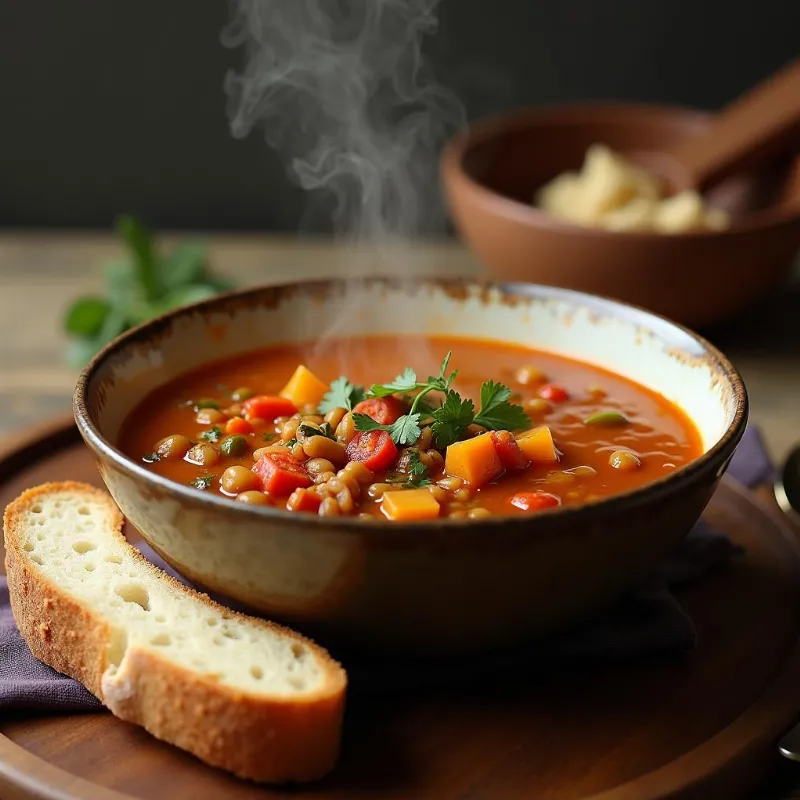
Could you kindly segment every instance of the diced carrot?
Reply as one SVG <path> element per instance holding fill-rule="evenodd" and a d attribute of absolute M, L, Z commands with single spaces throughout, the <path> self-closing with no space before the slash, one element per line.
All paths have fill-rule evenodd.
<path fill-rule="evenodd" d="M 247 421 L 240 417 L 232 417 L 226 424 L 226 433 L 231 434 L 235 434 L 246 435 L 253 432 L 253 426 Z"/>
<path fill-rule="evenodd" d="M 511 471 L 520 471 L 525 469 L 530 465 L 531 461 L 522 451 L 512 433 L 506 430 L 502 430 L 491 433 L 492 438 L 499 457 L 504 469 Z"/>
<path fill-rule="evenodd" d="M 546 425 L 529 430 L 517 436 L 516 441 L 523 454 L 534 463 L 552 463 L 560 460 L 550 430 Z"/>
<path fill-rule="evenodd" d="M 398 458 L 398 450 L 387 431 L 376 430 L 358 432 L 346 447 L 346 454 L 349 461 L 355 461 L 363 463 L 370 471 L 376 471 L 387 468 Z"/>
<path fill-rule="evenodd" d="M 394 423 L 407 412 L 407 406 L 399 399 L 392 396 L 388 396 L 384 398 L 373 398 L 365 400 L 357 404 L 353 409 L 354 412 L 365 414 L 380 424 L 387 425 Z"/>
<path fill-rule="evenodd" d="M 381 507 L 382 513 L 391 520 L 398 521 L 408 521 L 438 518 L 440 511 L 439 504 L 430 492 L 423 488 L 404 490 L 392 490 L 384 492 Z"/>
<path fill-rule="evenodd" d="M 460 477 L 466 481 L 474 488 L 479 488 L 498 477 L 503 471 L 503 466 L 494 443 L 491 433 L 487 432 L 473 438 L 451 444 L 446 450 L 445 463 L 445 471 L 448 475 Z"/>
<path fill-rule="evenodd" d="M 305 366 L 301 364 L 297 368 L 287 383 L 281 391 L 280 396 L 289 400 L 298 408 L 308 404 L 318 405 L 329 387 Z"/>
<path fill-rule="evenodd" d="M 538 393 L 541 398 L 554 402 L 563 402 L 569 399 L 569 394 L 564 388 L 553 384 L 545 384 L 539 388 Z"/>
<path fill-rule="evenodd" d="M 522 492 L 514 495 L 511 499 L 511 505 L 523 511 L 534 511 L 557 506 L 561 503 L 560 498 L 554 495 L 544 492 Z"/>
<path fill-rule="evenodd" d="M 243 405 L 243 414 L 246 420 L 258 419 L 262 419 L 271 421 L 280 416 L 291 416 L 297 412 L 297 408 L 294 403 L 284 397 L 264 395 L 257 395 L 247 400 Z"/>
<path fill-rule="evenodd" d="M 322 496 L 306 488 L 299 488 L 294 490 L 288 499 L 286 506 L 287 510 L 317 513 L 322 502 Z"/>
<path fill-rule="evenodd" d="M 301 461 L 293 456 L 288 452 L 269 451 L 261 456 L 253 466 L 252 471 L 258 476 L 263 491 L 273 495 L 282 496 L 291 495 L 295 489 L 309 487 L 312 482 Z"/>

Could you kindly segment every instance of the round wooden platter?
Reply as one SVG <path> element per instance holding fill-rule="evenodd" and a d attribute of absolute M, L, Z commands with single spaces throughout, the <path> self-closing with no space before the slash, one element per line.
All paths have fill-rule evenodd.
<path fill-rule="evenodd" d="M 347 715 L 342 756 L 335 773 L 319 784 L 291 789 L 262 787 L 232 778 L 106 714 L 14 715 L 0 719 L 0 796 L 5 800 L 72 798 L 91 800 L 305 799 L 502 800 L 513 797 L 555 800 L 640 800 L 655 798 L 742 796 L 776 761 L 776 740 L 795 722 L 800 702 L 800 551 L 792 533 L 776 512 L 731 481 L 725 481 L 708 509 L 708 521 L 746 549 L 728 568 L 682 591 L 679 597 L 696 622 L 700 643 L 691 655 L 609 665 L 533 671 L 507 683 L 501 673 L 472 687 L 354 696 Z M 100 483 L 93 463 L 70 422 L 63 421 L 22 438 L 0 455 L 0 507 L 27 487 L 51 480 L 74 479 Z"/>

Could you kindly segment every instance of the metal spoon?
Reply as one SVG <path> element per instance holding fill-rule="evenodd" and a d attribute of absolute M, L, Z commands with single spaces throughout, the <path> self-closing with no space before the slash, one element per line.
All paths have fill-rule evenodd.
<path fill-rule="evenodd" d="M 785 514 L 796 523 L 800 524 L 800 445 L 797 445 L 790 453 L 778 475 L 774 483 L 774 493 L 778 504 Z"/>
<path fill-rule="evenodd" d="M 774 494 L 778 504 L 785 514 L 792 519 L 795 523 L 800 524 L 800 445 L 794 448 L 786 460 L 774 483 Z M 797 724 L 779 741 L 779 751 L 781 755 L 794 761 L 800 761 L 800 724 Z"/>

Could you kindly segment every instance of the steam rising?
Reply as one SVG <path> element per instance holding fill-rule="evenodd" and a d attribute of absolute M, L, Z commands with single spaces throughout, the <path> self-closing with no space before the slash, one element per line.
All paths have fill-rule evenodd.
<path fill-rule="evenodd" d="M 286 158 L 290 175 L 303 189 L 327 192 L 334 200 L 332 226 L 340 236 L 361 240 L 383 240 L 409 237 L 442 231 L 445 219 L 438 192 L 438 157 L 441 144 L 452 131 L 463 124 L 463 109 L 453 94 L 437 84 L 422 58 L 422 40 L 436 30 L 438 0 L 231 0 L 232 20 L 222 35 L 225 46 L 244 48 L 244 69 L 238 73 L 229 73 L 225 82 L 231 131 L 236 138 L 246 137 L 255 129 L 262 129 L 267 142 Z"/>

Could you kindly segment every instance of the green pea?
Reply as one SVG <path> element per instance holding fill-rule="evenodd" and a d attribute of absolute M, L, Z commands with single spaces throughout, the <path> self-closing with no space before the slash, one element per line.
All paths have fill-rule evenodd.
<path fill-rule="evenodd" d="M 237 434 L 238 435 L 232 435 L 224 439 L 220 446 L 221 452 L 227 456 L 237 457 L 240 456 L 246 452 L 248 448 L 248 444 L 245 437 Z"/>
<path fill-rule="evenodd" d="M 209 398 L 203 398 L 194 402 L 194 410 L 197 411 L 201 409 L 214 409 L 218 410 L 220 408 L 220 404 L 213 399 Z"/>
<path fill-rule="evenodd" d="M 247 387 L 239 387 L 232 392 L 231 396 L 232 400 L 238 402 L 242 402 L 247 400 L 251 398 L 254 394 L 253 390 Z"/>
<path fill-rule="evenodd" d="M 612 426 L 625 425 L 629 424 L 629 420 L 621 412 L 609 410 L 605 411 L 597 412 L 591 415 L 584 420 L 584 425 Z"/>

